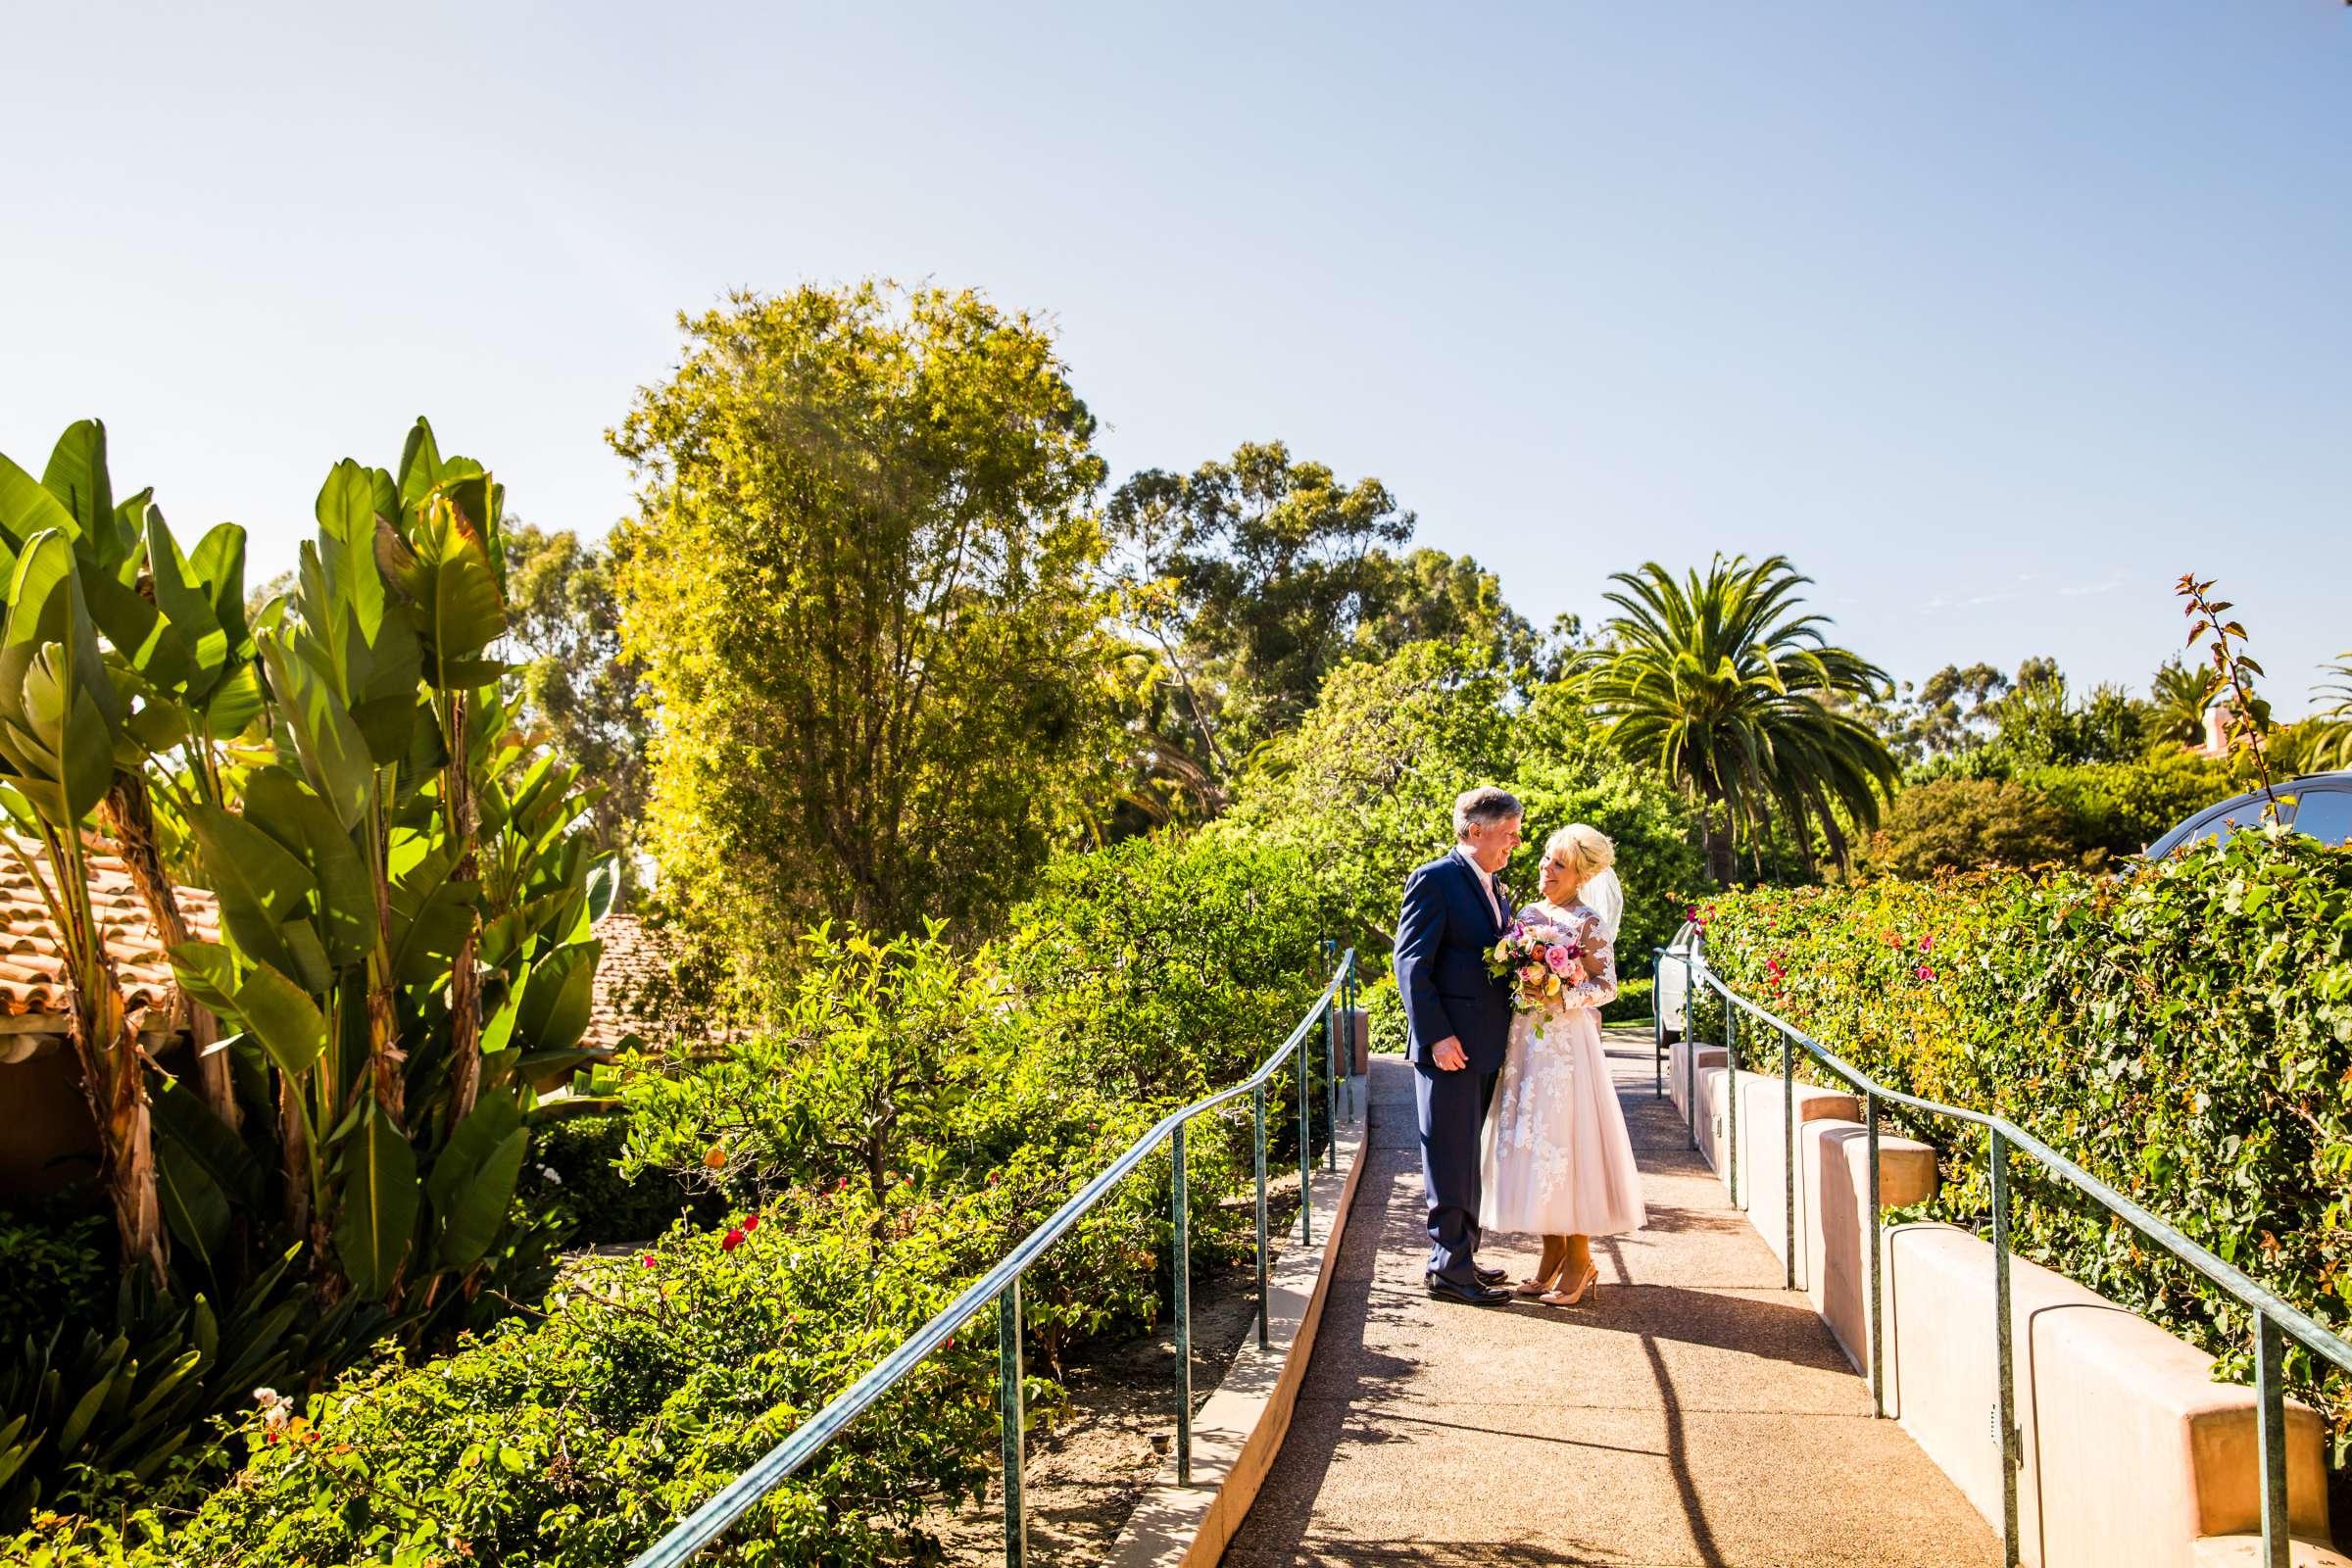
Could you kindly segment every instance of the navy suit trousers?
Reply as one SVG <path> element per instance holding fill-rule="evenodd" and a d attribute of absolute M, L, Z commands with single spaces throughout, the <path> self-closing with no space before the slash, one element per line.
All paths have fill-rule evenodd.
<path fill-rule="evenodd" d="M 1414 1063 L 1416 1101 L 1431 1245 L 1428 1272 L 1462 1285 L 1476 1284 L 1474 1255 L 1481 1237 L 1478 1218 L 1482 1195 L 1481 1159 L 1484 1124 L 1499 1073 L 1468 1067 L 1446 1072 L 1425 1060 Z"/>

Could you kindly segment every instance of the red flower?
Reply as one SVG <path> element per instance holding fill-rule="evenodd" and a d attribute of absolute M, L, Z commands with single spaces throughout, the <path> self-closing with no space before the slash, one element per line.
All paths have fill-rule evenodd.
<path fill-rule="evenodd" d="M 1935 970 L 1927 964 L 1922 964 L 1917 967 L 1916 973 L 1918 978 L 1923 981 L 1932 981 L 1935 977 Z"/>
<path fill-rule="evenodd" d="M 740 1228 L 730 1228 L 723 1237 L 721 1243 L 722 1251 L 731 1251 L 740 1246 L 746 1240 L 746 1232 Z"/>
<path fill-rule="evenodd" d="M 1924 935 L 1919 940 L 1918 947 L 1922 954 L 1933 950 L 1933 938 L 1929 935 Z"/>
<path fill-rule="evenodd" d="M 760 1222 L 760 1217 L 756 1211 L 747 1215 L 741 1226 L 742 1231 L 747 1234 L 757 1230 Z"/>
<path fill-rule="evenodd" d="M 641 1262 L 643 1267 L 650 1268 L 655 1267 L 657 1260 L 655 1254 L 647 1253 L 642 1256 Z"/>

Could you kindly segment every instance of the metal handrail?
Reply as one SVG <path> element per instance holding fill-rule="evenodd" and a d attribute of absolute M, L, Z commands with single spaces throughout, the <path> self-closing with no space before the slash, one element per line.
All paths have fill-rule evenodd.
<path fill-rule="evenodd" d="M 1133 1143 L 982 1276 L 889 1354 L 635 1558 L 631 1568 L 674 1568 L 690 1559 L 808 1461 L 865 1409 L 994 1300 L 999 1305 L 1001 1444 L 1004 1451 L 1006 1561 L 1013 1568 L 1026 1563 L 1025 1515 L 1021 1495 L 1024 1407 L 1019 1277 L 1164 1141 L 1172 1144 L 1172 1205 L 1177 1260 L 1173 1297 L 1177 1341 L 1177 1451 L 1180 1482 L 1190 1484 L 1191 1452 L 1189 1293 L 1191 1263 L 1185 1160 L 1185 1125 L 1195 1117 L 1250 1094 L 1254 1114 L 1259 1346 L 1267 1346 L 1267 1265 L 1266 1086 L 1290 1057 L 1297 1056 L 1300 1122 L 1300 1246 L 1311 1241 L 1308 1180 L 1311 1164 L 1308 1040 L 1318 1022 L 1323 1025 L 1331 1136 L 1325 1151 L 1329 1167 L 1335 1169 L 1341 1069 L 1338 1019 L 1342 1009 L 1352 1015 L 1357 989 L 1357 953 L 1352 947 L 1340 956 L 1330 981 L 1282 1045 L 1243 1082 L 1172 1111 Z M 1348 1106 L 1353 1116 L 1356 1093 L 1349 1070 Z M 1352 1068 L 1352 1039 L 1345 1060 Z"/>
<path fill-rule="evenodd" d="M 1690 1003 L 1701 982 L 1724 1001 L 1729 1147 L 1726 1160 L 1734 1202 L 1738 1201 L 1738 1031 L 1732 1026 L 1740 1012 L 1780 1033 L 1782 1044 L 1786 1283 L 1794 1289 L 1794 1185 L 1793 1046 L 1865 1094 L 1870 1210 L 1870 1375 L 1875 1415 L 1885 1415 L 1879 1155 L 1881 1101 L 1982 1127 L 1986 1130 L 1995 1274 L 1995 1342 L 1999 1398 L 1997 1439 L 2002 1448 L 2004 1563 L 2012 1568 L 2020 1561 L 2018 1475 L 2024 1456 L 2016 1417 L 2009 1257 L 2008 1152 L 2019 1150 L 2223 1289 L 2256 1315 L 2256 1388 L 2259 1462 L 2262 1472 L 2263 1563 L 2269 1568 L 2287 1568 L 2290 1561 L 2281 1333 L 2345 1370 L 2352 1370 L 2352 1345 L 2005 1117 L 1916 1097 L 1886 1088 L 1778 1014 L 1736 993 L 1699 956 L 1661 947 L 1652 951 L 1658 964 L 1670 959 L 1684 964 L 1685 1107 L 1692 1148 L 1697 1148 L 1696 1048 Z M 1665 1027 L 1663 1004 L 1653 1009 L 1653 1050 L 1663 1064 Z"/>

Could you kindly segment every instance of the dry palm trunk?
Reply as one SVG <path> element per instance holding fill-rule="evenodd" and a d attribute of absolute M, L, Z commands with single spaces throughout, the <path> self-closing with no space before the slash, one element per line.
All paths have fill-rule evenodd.
<path fill-rule="evenodd" d="M 141 1070 L 141 1047 L 103 951 L 97 950 L 94 977 L 101 983 L 85 984 L 77 971 L 74 987 L 74 1041 L 81 1065 L 83 1090 L 100 1133 L 106 1179 L 114 1208 L 124 1262 L 145 1261 L 159 1289 L 168 1283 L 166 1244 L 162 1223 L 148 1102 Z"/>
<path fill-rule="evenodd" d="M 189 939 L 192 933 L 177 903 L 176 890 L 163 864 L 157 843 L 151 800 L 142 774 L 118 770 L 104 808 L 129 876 L 166 950 Z M 226 1056 L 212 1050 L 220 1038 L 218 1020 L 209 1009 L 182 993 L 175 1004 L 186 1019 L 199 1088 L 212 1110 L 233 1131 L 241 1125 Z"/>
<path fill-rule="evenodd" d="M 480 1075 L 481 999 L 476 957 L 480 920 L 468 920 L 454 959 L 451 983 L 451 1100 L 448 1124 L 453 1128 L 472 1111 L 477 1099 Z M 452 873 L 461 882 L 475 880 L 480 871 L 475 847 L 477 824 L 471 786 L 467 693 L 462 690 L 451 693 L 448 720 L 449 762 L 442 779 L 447 833 L 465 849 Z"/>

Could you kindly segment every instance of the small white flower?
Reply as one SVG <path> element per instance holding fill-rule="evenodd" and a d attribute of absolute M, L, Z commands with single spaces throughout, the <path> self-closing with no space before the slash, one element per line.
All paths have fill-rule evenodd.
<path fill-rule="evenodd" d="M 542 1165 L 540 1169 L 540 1174 L 549 1185 L 559 1186 L 563 1185 L 562 1179 L 559 1174 L 552 1166 Z"/>

